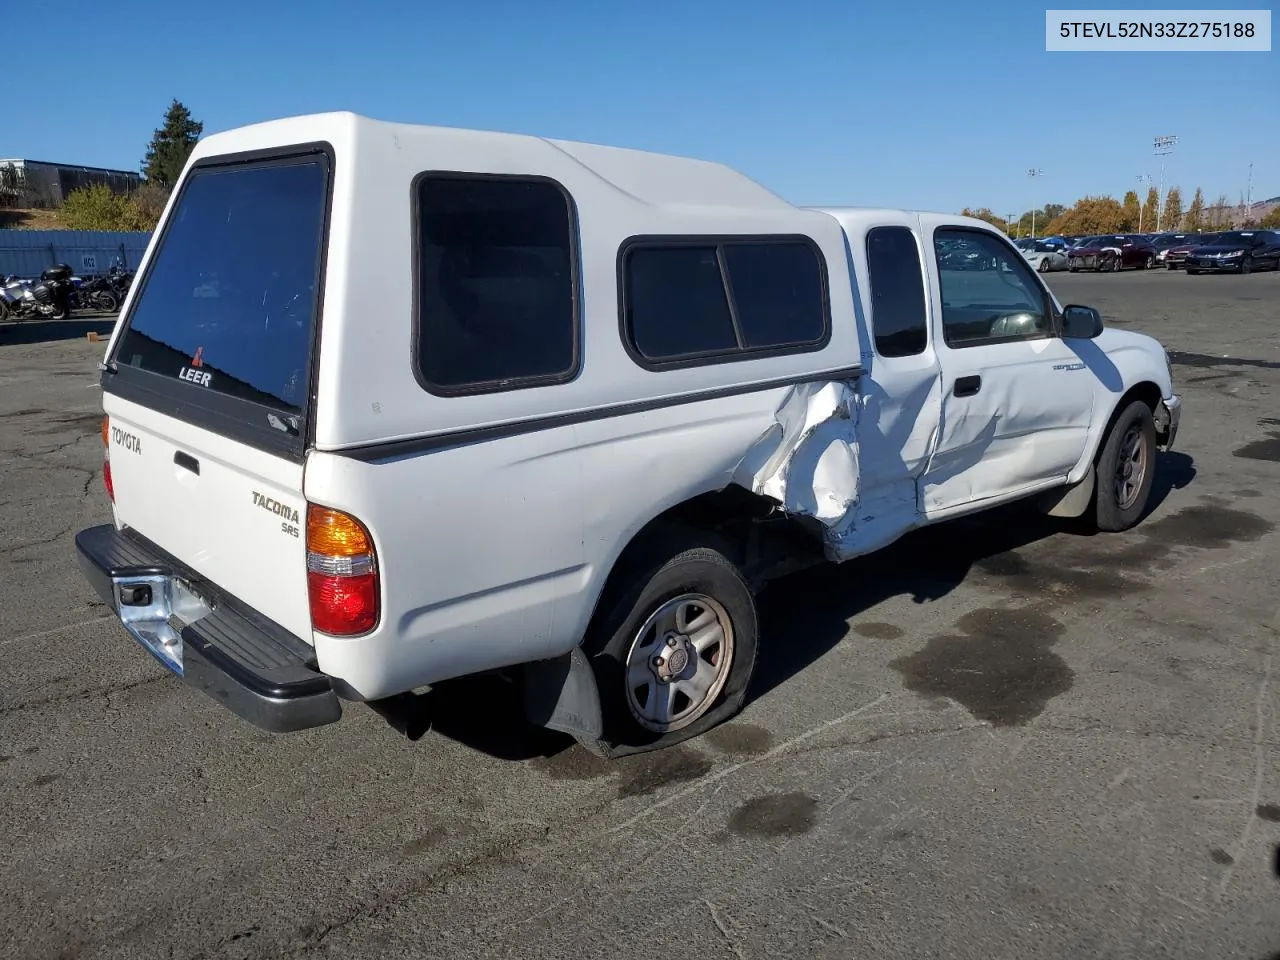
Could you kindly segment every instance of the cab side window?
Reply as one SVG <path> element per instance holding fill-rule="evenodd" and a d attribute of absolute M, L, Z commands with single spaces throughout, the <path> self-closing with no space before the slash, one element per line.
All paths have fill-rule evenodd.
<path fill-rule="evenodd" d="M 927 321 L 922 270 L 915 236 L 909 228 L 898 226 L 873 227 L 866 235 L 866 248 L 872 304 L 872 323 L 876 352 L 886 358 L 912 356 L 923 352 L 927 345 Z"/>
<path fill-rule="evenodd" d="M 934 242 L 942 300 L 942 323 L 945 342 L 953 348 L 997 342 L 1048 338 L 1054 333 L 1047 297 L 1030 266 L 1014 249 L 984 231 L 961 228 L 941 228 L 935 231 Z"/>

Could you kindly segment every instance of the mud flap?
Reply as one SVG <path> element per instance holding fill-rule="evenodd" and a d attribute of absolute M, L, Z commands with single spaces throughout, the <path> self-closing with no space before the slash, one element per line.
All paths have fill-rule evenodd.
<path fill-rule="evenodd" d="M 580 740 L 596 740 L 604 734 L 598 690 L 590 664 L 581 648 L 576 647 L 567 654 L 550 660 L 538 661 L 524 665 L 521 687 L 525 715 L 532 724 L 571 735 Z"/>
<path fill-rule="evenodd" d="M 1081 517 L 1087 510 L 1092 500 L 1096 484 L 1096 472 L 1092 463 L 1084 478 L 1076 484 L 1052 490 L 1042 495 L 1038 502 L 1039 510 L 1050 516 L 1068 518 Z"/>

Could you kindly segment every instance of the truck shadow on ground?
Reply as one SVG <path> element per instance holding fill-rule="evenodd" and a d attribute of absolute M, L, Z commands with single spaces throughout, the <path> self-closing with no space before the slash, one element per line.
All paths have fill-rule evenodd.
<path fill-rule="evenodd" d="M 862 616 L 888 600 L 905 594 L 918 604 L 942 599 L 967 580 L 983 562 L 1055 537 L 1108 539 L 1108 535 L 1090 534 L 1077 523 L 1042 515 L 1027 504 L 1015 504 L 915 531 L 873 555 L 838 565 L 824 565 L 780 580 L 763 590 L 759 599 L 761 642 L 759 659 L 747 702 L 752 702 L 803 671 L 850 635 L 849 621 Z M 481 675 L 440 683 L 424 694 L 407 694 L 371 705 L 395 730 L 415 741 L 433 732 L 499 759 L 517 761 L 554 756 L 575 744 L 570 737 L 530 725 L 524 718 L 517 685 L 495 675 Z M 1173 491 L 1189 486 L 1197 473 L 1191 456 L 1175 452 L 1162 455 L 1150 497 L 1149 512 L 1157 510 Z"/>
<path fill-rule="evenodd" d="M 1027 503 L 1017 503 L 916 530 L 877 553 L 838 565 L 827 565 L 781 580 L 760 596 L 761 637 L 786 636 L 786 643 L 762 643 L 749 701 L 756 700 L 808 667 L 849 635 L 849 622 L 893 598 L 906 595 L 917 605 L 943 599 L 968 579 L 986 562 L 1059 536 L 1072 541 L 1097 540 L 1100 557 L 1110 547 L 1129 542 L 1126 535 L 1099 534 L 1078 521 L 1046 516 Z M 1146 513 L 1155 513 L 1173 491 L 1189 486 L 1196 474 L 1193 458 L 1177 451 L 1161 455 Z M 901 635 L 891 624 L 879 624 L 887 639 Z"/>
<path fill-rule="evenodd" d="M 106 338 L 115 326 L 116 318 L 112 315 L 88 318 L 75 318 L 59 321 L 38 321 L 18 322 L 6 321 L 0 324 L 0 347 L 8 345 L 29 345 L 85 338 L 90 332 Z"/>

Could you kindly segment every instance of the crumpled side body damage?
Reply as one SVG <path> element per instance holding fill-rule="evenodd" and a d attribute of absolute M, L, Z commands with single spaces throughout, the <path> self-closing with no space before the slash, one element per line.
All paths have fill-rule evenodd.
<path fill-rule="evenodd" d="M 752 446 L 734 473 L 732 482 L 778 502 L 786 513 L 818 520 L 824 531 L 824 547 L 829 560 L 845 559 L 843 547 L 853 530 L 860 493 L 859 447 L 857 437 L 858 394 L 852 383 L 832 381 L 797 385 L 777 411 L 775 422 Z"/>

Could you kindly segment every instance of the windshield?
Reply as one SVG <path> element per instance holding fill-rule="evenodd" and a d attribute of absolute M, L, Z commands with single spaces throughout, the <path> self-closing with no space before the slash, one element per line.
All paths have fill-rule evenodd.
<path fill-rule="evenodd" d="M 1034 246 L 1034 252 L 1053 252 L 1058 249 L 1058 245 L 1056 244 L 1041 242 L 1036 242 Z"/>
<path fill-rule="evenodd" d="M 1125 242 L 1123 237 L 1108 236 L 1104 237 L 1098 237 L 1091 239 L 1084 244 L 1085 247 L 1094 248 L 1105 246 L 1113 246 Z"/>
<path fill-rule="evenodd" d="M 1250 246 L 1254 240 L 1255 234 L 1251 232 L 1242 232 L 1234 231 L 1219 234 L 1211 241 L 1216 245 L 1233 245 Z"/>
<path fill-rule="evenodd" d="M 201 389 L 254 402 L 288 414 L 300 414 L 305 404 L 328 174 L 323 158 L 310 158 L 255 166 L 197 169 L 184 186 L 177 209 L 167 224 L 115 356 L 115 363 L 182 381 L 197 402 Z"/>

